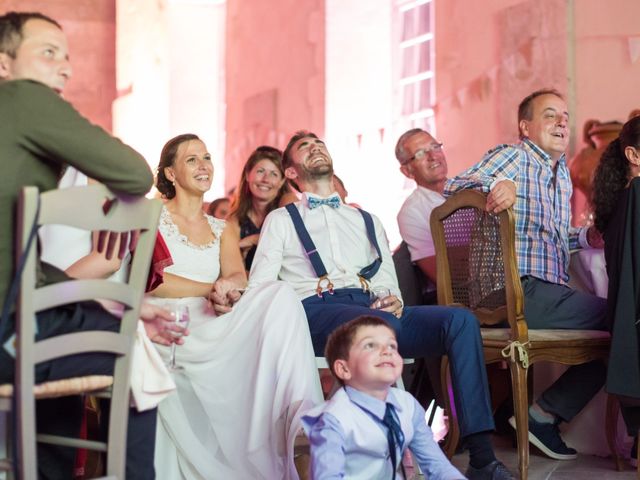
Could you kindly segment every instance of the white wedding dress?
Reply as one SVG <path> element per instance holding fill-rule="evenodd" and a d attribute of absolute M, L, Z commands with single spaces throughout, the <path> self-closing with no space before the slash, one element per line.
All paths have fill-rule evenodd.
<path fill-rule="evenodd" d="M 283 282 L 273 282 L 246 292 L 230 313 L 218 317 L 203 297 L 172 299 L 154 298 L 154 302 L 167 307 L 177 304 L 188 304 L 191 318 L 190 334 L 176 350 L 177 364 L 185 369 L 173 374 L 178 390 L 159 405 L 155 466 L 157 479 L 207 479 L 243 480 L 264 479 L 273 480 L 298 478 L 293 461 L 293 442 L 300 428 L 300 415 L 318 401 L 318 377 L 305 313 L 293 289 Z M 166 272 L 202 282 L 214 282 L 219 275 L 220 236 L 226 222 L 207 216 L 216 240 L 205 246 L 193 245 L 178 231 L 167 210 L 163 208 L 159 229 L 171 253 L 173 265 L 166 268 Z M 168 358 L 169 348 L 158 347 L 164 358 Z"/>

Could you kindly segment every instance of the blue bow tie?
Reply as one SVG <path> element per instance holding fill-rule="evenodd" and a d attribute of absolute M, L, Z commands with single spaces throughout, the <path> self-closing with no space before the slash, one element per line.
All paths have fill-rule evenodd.
<path fill-rule="evenodd" d="M 336 194 L 324 199 L 320 199 L 315 197 L 308 197 L 308 205 L 309 209 L 314 209 L 322 205 L 326 205 L 336 209 L 340 207 L 341 203 L 340 197 Z"/>

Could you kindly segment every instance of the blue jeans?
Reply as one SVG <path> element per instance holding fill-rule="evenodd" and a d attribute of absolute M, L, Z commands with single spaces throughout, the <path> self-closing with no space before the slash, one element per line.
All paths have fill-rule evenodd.
<path fill-rule="evenodd" d="M 449 355 L 451 374 L 456 409 L 462 436 L 495 429 L 488 393 L 488 386 L 478 320 L 470 311 L 462 308 L 431 306 L 421 306 L 405 307 L 401 317 L 397 318 L 391 313 L 369 308 L 370 301 L 369 294 L 359 289 L 337 289 L 332 296 L 327 291 L 320 297 L 315 295 L 307 298 L 302 301 L 308 319 L 315 355 L 323 355 L 327 337 L 338 326 L 362 315 L 373 315 L 386 320 L 396 333 L 400 354 L 404 357 L 417 358 Z"/>

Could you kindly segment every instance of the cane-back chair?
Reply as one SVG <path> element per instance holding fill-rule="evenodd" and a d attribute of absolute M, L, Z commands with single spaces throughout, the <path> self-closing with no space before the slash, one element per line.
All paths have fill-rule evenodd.
<path fill-rule="evenodd" d="M 510 369 L 516 425 L 520 479 L 527 479 L 529 459 L 528 424 L 528 367 L 540 361 L 574 365 L 608 357 L 610 338 L 609 332 L 586 330 L 529 330 L 524 315 L 524 297 L 518 269 L 515 247 L 515 223 L 513 210 L 509 209 L 496 214 L 485 211 L 486 196 L 478 191 L 466 190 L 453 195 L 433 211 L 430 220 L 437 260 L 437 291 L 439 305 L 463 306 L 473 311 L 480 323 L 484 355 L 486 364 L 506 361 Z M 456 446 L 459 434 L 455 413 L 448 395 L 444 395 L 450 422 L 450 436 L 446 453 L 451 456 Z M 615 436 L 615 416 L 607 409 L 607 437 L 612 453 L 616 456 L 613 440 Z M 446 359 L 443 363 L 443 391 L 448 392 L 446 368 Z"/>

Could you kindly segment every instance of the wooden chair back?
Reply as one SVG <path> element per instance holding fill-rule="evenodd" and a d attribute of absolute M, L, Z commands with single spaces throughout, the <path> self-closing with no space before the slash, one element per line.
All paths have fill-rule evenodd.
<path fill-rule="evenodd" d="M 23 478 L 37 478 L 35 428 L 34 366 L 40 363 L 69 355 L 91 352 L 110 352 L 116 356 L 111 398 L 107 443 L 68 439 L 46 435 L 38 435 L 38 441 L 67 445 L 77 445 L 107 452 L 106 473 L 112 478 L 125 479 L 125 452 L 130 390 L 129 386 L 132 348 L 157 229 L 161 201 L 118 194 L 101 185 L 86 186 L 39 193 L 36 187 L 23 187 L 18 204 L 18 221 L 16 258 L 20 257 L 25 248 L 33 225 L 65 225 L 91 231 L 127 232 L 139 229 L 140 235 L 132 259 L 126 280 L 122 283 L 101 279 L 82 280 L 72 279 L 59 283 L 42 286 L 38 284 L 38 254 L 35 245 L 29 249 L 21 279 L 16 312 L 16 359 L 15 388 L 17 451 L 20 471 Z M 124 309 L 119 332 L 89 331 L 66 334 L 35 342 L 36 314 L 41 311 L 69 304 L 97 299 L 118 302 Z M 63 390 L 55 395 L 65 395 Z"/>
<path fill-rule="evenodd" d="M 483 326 L 502 325 L 511 329 L 511 338 L 525 343 L 528 339 L 528 330 L 523 314 L 523 293 L 518 271 L 515 247 L 515 225 L 513 212 L 509 209 L 497 214 L 490 213 L 485 210 L 486 196 L 478 191 L 464 190 L 451 197 L 432 212 L 430 223 L 435 246 L 438 277 L 438 305 L 458 305 L 466 307 L 474 312 Z"/>

